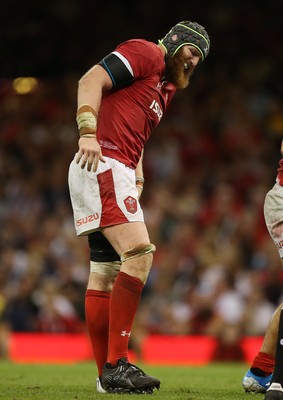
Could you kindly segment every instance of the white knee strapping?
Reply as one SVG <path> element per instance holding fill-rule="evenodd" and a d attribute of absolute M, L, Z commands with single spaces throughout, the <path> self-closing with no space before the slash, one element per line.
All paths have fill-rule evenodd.
<path fill-rule="evenodd" d="M 140 244 L 142 245 L 138 245 L 126 251 L 121 254 L 121 261 L 122 263 L 127 260 L 142 256 L 143 255 L 150 253 L 154 253 L 156 249 L 155 245 L 153 244 Z"/>
<path fill-rule="evenodd" d="M 94 272 L 103 275 L 108 275 L 115 276 L 119 273 L 121 266 L 121 262 L 119 261 L 105 262 L 97 262 L 91 261 L 90 264 L 90 272 Z"/>

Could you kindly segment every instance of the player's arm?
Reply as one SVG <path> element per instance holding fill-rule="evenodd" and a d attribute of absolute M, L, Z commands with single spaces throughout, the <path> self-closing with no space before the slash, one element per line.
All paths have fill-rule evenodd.
<path fill-rule="evenodd" d="M 100 65 L 96 65 L 80 79 L 78 86 L 78 101 L 77 120 L 80 137 L 79 142 L 79 150 L 76 157 L 76 161 L 78 164 L 81 160 L 81 167 L 84 168 L 86 164 L 89 171 L 91 170 L 96 171 L 99 161 L 105 162 L 102 154 L 101 149 L 96 137 L 97 117 L 100 107 L 103 92 L 112 89 L 112 82 L 108 73 Z"/>
<path fill-rule="evenodd" d="M 78 164 L 80 162 L 83 169 L 87 163 L 87 169 L 96 171 L 99 161 L 105 162 L 99 144 L 96 139 L 97 118 L 102 98 L 102 92 L 113 89 L 118 89 L 134 82 L 134 74 L 130 64 L 126 58 L 120 53 L 115 51 L 105 57 L 82 77 L 79 82 L 78 93 L 78 102 L 77 121 L 80 134 L 79 147 L 79 151 L 76 160 Z"/>
<path fill-rule="evenodd" d="M 136 168 L 135 173 L 136 181 L 136 185 L 139 195 L 139 199 L 141 195 L 142 194 L 144 182 L 143 169 L 143 150 L 139 161 Z"/>
<path fill-rule="evenodd" d="M 98 114 L 100 106 L 103 91 L 112 90 L 112 82 L 110 77 L 108 73 L 100 65 L 96 65 L 89 70 L 86 74 L 81 77 L 78 84 L 78 110 L 84 105 L 88 105 L 93 108 L 96 114 Z"/>

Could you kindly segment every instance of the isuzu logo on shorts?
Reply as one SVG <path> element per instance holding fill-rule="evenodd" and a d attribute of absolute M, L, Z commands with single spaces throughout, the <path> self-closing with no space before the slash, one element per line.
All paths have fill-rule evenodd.
<path fill-rule="evenodd" d="M 76 220 L 76 226 L 80 226 L 96 220 L 100 217 L 99 216 L 96 212 L 95 214 L 92 214 L 83 218 Z"/>
<path fill-rule="evenodd" d="M 137 200 L 131 196 L 128 196 L 128 197 L 124 199 L 124 203 L 126 208 L 129 213 L 133 214 L 137 212 Z"/>

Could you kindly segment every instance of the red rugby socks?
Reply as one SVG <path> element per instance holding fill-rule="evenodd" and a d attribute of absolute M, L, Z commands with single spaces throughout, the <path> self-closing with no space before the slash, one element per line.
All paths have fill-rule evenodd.
<path fill-rule="evenodd" d="M 85 297 L 85 312 L 86 322 L 88 330 L 92 345 L 93 351 L 97 366 L 99 376 L 101 375 L 103 366 L 107 362 L 108 342 L 109 316 L 109 305 L 110 293 L 94 290 L 87 289 Z"/>
<path fill-rule="evenodd" d="M 128 346 L 132 327 L 139 302 L 144 285 L 142 281 L 123 272 L 119 272 L 115 281 L 110 298 L 109 327 L 108 356 L 107 361 L 113 365 L 115 365 L 120 358 L 128 358 Z"/>
<path fill-rule="evenodd" d="M 251 368 L 251 372 L 258 376 L 266 376 L 272 373 L 273 373 L 274 365 L 275 365 L 275 361 L 273 356 L 266 353 L 261 352 L 260 351 L 254 359 Z"/>

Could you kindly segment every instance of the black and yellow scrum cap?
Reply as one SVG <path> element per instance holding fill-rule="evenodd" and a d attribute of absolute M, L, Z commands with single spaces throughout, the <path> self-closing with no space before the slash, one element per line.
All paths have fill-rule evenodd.
<path fill-rule="evenodd" d="M 176 24 L 159 42 L 165 49 L 167 54 L 173 57 L 180 48 L 185 45 L 192 45 L 200 51 L 202 57 L 201 62 L 207 57 L 210 47 L 210 40 L 208 35 L 204 27 L 195 22 L 183 21 Z"/>

